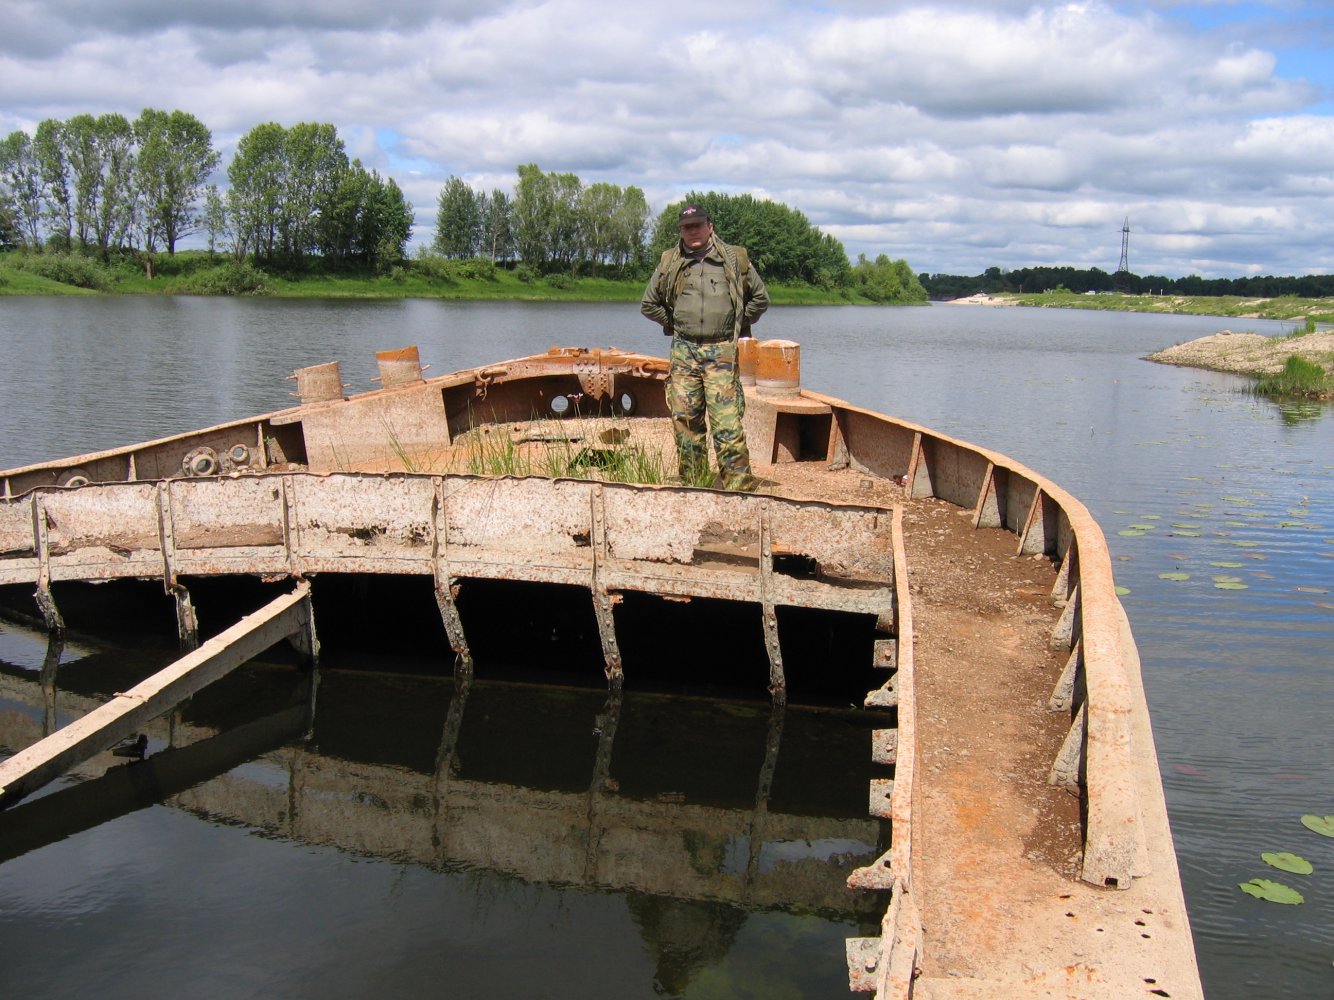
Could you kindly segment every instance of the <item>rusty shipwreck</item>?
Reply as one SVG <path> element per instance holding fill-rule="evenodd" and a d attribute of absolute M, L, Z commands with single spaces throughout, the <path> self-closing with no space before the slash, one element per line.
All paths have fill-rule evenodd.
<path fill-rule="evenodd" d="M 61 587 L 121 580 L 158 581 L 173 601 L 184 657 L 131 690 L 80 705 L 80 719 L 57 729 L 53 718 L 0 765 L 0 801 L 8 806 L 170 712 L 174 705 L 284 637 L 314 659 L 319 648 L 310 582 L 336 575 L 412 577 L 431 587 L 457 677 L 474 675 L 474 642 L 464 595 L 490 580 L 582 594 L 611 692 L 634 683 L 638 645 L 628 641 L 628 613 L 722 603 L 743 609 L 763 651 L 761 684 L 780 708 L 821 664 L 790 653 L 810 611 L 857 621 L 867 665 L 878 675 L 862 704 L 884 719 L 865 748 L 876 768 L 864 820 L 886 830 L 884 854 L 854 871 L 839 892 L 885 900 L 879 936 L 847 940 L 849 988 L 886 998 L 1202 996 L 1133 637 L 1115 592 L 1104 534 L 1075 497 L 1007 457 L 801 387 L 799 345 L 774 341 L 745 344 L 746 430 L 762 489 L 751 495 L 673 484 L 674 455 L 663 389 L 666 361 L 620 350 L 571 348 L 427 378 L 415 347 L 379 355 L 380 387 L 349 395 L 336 361 L 295 372 L 298 406 L 131 446 L 0 472 L 0 589 L 34 594 L 36 615 L 53 638 L 62 635 Z M 282 591 L 261 610 L 202 642 L 192 588 L 210 578 L 258 578 Z M 602 731 L 593 791 L 608 812 L 620 807 L 607 768 L 615 724 Z M 570 865 L 597 868 L 595 841 L 580 847 Z"/>

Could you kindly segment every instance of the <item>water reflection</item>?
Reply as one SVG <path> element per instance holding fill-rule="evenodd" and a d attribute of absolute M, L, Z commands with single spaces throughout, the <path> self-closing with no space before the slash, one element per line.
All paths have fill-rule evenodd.
<path fill-rule="evenodd" d="M 1291 425 L 1318 420 L 1334 409 L 1332 405 L 1322 401 L 1291 399 L 1287 400 L 1273 400 L 1284 424 Z"/>
<path fill-rule="evenodd" d="M 690 996 L 699 979 L 747 977 L 729 964 L 734 947 L 756 935 L 819 933 L 822 949 L 841 948 L 841 937 L 873 931 L 884 901 L 848 891 L 845 876 L 887 847 L 887 826 L 865 815 L 870 756 L 868 722 L 852 713 L 637 694 L 343 670 L 323 671 L 312 709 L 310 673 L 272 663 L 250 665 L 202 692 L 178 714 L 150 729 L 152 755 L 140 763 L 115 763 L 105 754 L 64 785 L 0 814 L 0 859 L 8 872 L 32 858 L 81 850 L 81 832 L 118 823 L 144 807 L 168 808 L 226 828 L 434 873 L 491 910 L 499 898 L 517 898 L 512 934 L 525 922 L 529 891 L 608 894 L 620 898 L 652 965 L 653 992 Z M 138 665 L 97 672 L 116 658 L 113 650 L 92 649 L 71 669 L 49 654 L 41 670 L 0 661 L 0 746 L 19 748 L 39 736 L 54 703 L 73 717 L 112 693 L 95 680 L 140 672 Z M 796 978 L 815 976 L 814 995 L 845 988 L 837 949 Z M 482 953 L 453 959 L 470 967 L 495 961 Z M 157 891 L 114 882 L 111 892 Z"/>

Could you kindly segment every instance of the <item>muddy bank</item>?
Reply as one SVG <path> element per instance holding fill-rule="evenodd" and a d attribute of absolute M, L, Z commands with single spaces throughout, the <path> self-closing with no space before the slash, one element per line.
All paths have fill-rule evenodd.
<path fill-rule="evenodd" d="M 1147 360 L 1163 363 L 1252 376 L 1282 372 L 1288 356 L 1297 355 L 1324 368 L 1327 373 L 1334 373 L 1334 331 L 1327 330 L 1298 336 L 1270 337 L 1253 333 L 1235 333 L 1225 330 L 1218 333 L 1174 346 L 1146 356 Z"/>

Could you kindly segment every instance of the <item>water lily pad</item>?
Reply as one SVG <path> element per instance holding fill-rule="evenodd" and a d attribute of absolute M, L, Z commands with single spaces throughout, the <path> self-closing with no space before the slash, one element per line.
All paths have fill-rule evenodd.
<path fill-rule="evenodd" d="M 1274 853 L 1262 853 L 1261 858 L 1271 866 L 1287 872 L 1304 875 L 1311 874 L 1314 870 L 1313 865 L 1305 859 L 1289 852 L 1276 852 Z"/>
<path fill-rule="evenodd" d="M 1117 535 L 1125 537 L 1138 537 L 1143 536 L 1147 533 L 1143 530 L 1123 529 L 1117 532 Z"/>
<path fill-rule="evenodd" d="M 1240 568 L 1244 566 L 1244 563 L 1237 561 L 1214 561 L 1208 565 L 1219 568 Z"/>
<path fill-rule="evenodd" d="M 1188 522 L 1172 522 L 1171 527 L 1179 529 L 1198 529 L 1202 527 L 1202 525 L 1198 523 Z"/>
<path fill-rule="evenodd" d="M 1247 585 L 1238 581 L 1222 581 L 1214 583 L 1215 589 L 1228 590 L 1242 590 L 1249 589 Z"/>
<path fill-rule="evenodd" d="M 1128 527 L 1133 530 L 1139 530 L 1141 533 L 1154 530 L 1156 526 L 1151 524 L 1132 524 Z"/>
<path fill-rule="evenodd" d="M 1190 579 L 1190 574 L 1183 572 L 1165 572 L 1158 574 L 1159 579 L 1174 581 L 1185 581 Z"/>
<path fill-rule="evenodd" d="M 1174 535 L 1180 537 L 1202 537 L 1202 532 L 1195 530 L 1189 530 L 1179 529 L 1173 532 Z"/>
<path fill-rule="evenodd" d="M 1321 816 L 1313 815 L 1302 815 L 1301 820 L 1302 824 L 1309 829 L 1323 836 L 1334 838 L 1334 815 Z"/>
<path fill-rule="evenodd" d="M 1260 545 L 1260 542 L 1252 540 L 1234 540 L 1228 543 L 1230 544 L 1245 548 L 1256 547 Z"/>
<path fill-rule="evenodd" d="M 1242 891 L 1259 899 L 1283 904 L 1296 905 L 1304 902 L 1304 897 L 1297 891 L 1285 885 L 1270 880 L 1257 878 L 1245 883 L 1240 883 L 1239 887 Z"/>
<path fill-rule="evenodd" d="M 1131 589 L 1125 586 L 1117 585 L 1115 588 L 1115 593 L 1118 597 L 1122 596 L 1126 596 L 1131 593 Z"/>
<path fill-rule="evenodd" d="M 1142 514 L 1141 517 L 1146 520 L 1160 520 L 1162 515 L 1155 514 Z"/>
<path fill-rule="evenodd" d="M 1226 502 L 1238 506 L 1254 506 L 1254 501 L 1239 497 L 1225 496 L 1220 499 Z"/>

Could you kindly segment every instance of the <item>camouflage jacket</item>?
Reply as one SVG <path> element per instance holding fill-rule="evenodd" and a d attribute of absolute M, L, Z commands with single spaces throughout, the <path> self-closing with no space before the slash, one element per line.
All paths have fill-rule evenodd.
<path fill-rule="evenodd" d="M 680 243 L 664 252 L 646 288 L 641 304 L 641 313 L 661 325 L 665 334 L 681 334 L 688 338 L 712 340 L 749 336 L 749 326 L 768 309 L 769 297 L 762 280 L 750 261 L 744 248 L 728 245 L 715 236 L 702 257 L 683 255 Z"/>

